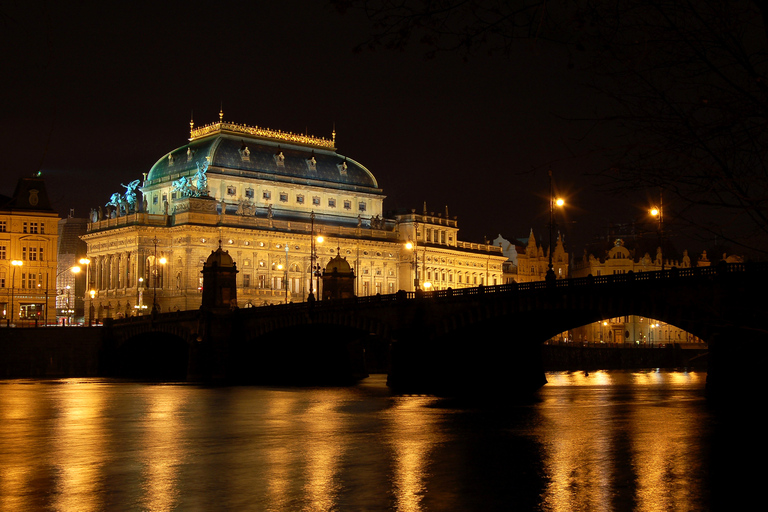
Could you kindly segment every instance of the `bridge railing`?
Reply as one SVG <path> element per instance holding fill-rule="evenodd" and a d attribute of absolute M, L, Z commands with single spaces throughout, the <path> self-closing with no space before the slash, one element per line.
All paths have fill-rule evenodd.
<path fill-rule="evenodd" d="M 539 291 L 539 290 L 604 286 L 616 284 L 697 278 L 713 278 L 723 275 L 741 273 L 768 274 L 768 263 L 735 263 L 733 264 L 719 264 L 715 266 L 679 269 L 675 268 L 657 271 L 620 274 L 563 279 L 552 282 L 540 281 L 521 283 L 440 290 L 411 292 L 401 291 L 393 294 L 366 296 L 340 300 L 292 303 L 240 309 L 243 314 L 271 314 L 272 308 L 278 308 L 282 311 L 301 311 L 313 308 L 336 308 L 359 304 L 391 303 L 406 300 L 428 300 L 467 297 L 476 297 L 481 295 Z M 160 314 L 163 319 L 180 318 L 198 314 L 198 310 L 191 310 Z M 142 317 L 130 317 L 120 321 L 141 321 Z"/>

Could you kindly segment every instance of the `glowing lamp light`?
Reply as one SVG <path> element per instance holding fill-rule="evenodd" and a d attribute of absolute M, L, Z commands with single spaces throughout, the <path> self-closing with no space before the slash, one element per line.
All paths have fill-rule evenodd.
<path fill-rule="evenodd" d="M 563 198 L 559 198 L 555 199 L 555 205 L 559 207 L 563 207 L 565 203 L 565 202 Z"/>
<path fill-rule="evenodd" d="M 324 237 L 320 235 L 318 235 L 316 239 L 317 242 L 319 243 L 323 243 L 324 241 Z"/>
<path fill-rule="evenodd" d="M 652 208 L 651 208 L 649 212 L 651 216 L 655 217 L 659 216 L 660 212 L 660 211 L 658 208 L 654 207 Z"/>
<path fill-rule="evenodd" d="M 408 241 L 405 245 L 405 248 L 408 250 L 412 250 L 413 248 L 414 247 L 412 242 Z"/>

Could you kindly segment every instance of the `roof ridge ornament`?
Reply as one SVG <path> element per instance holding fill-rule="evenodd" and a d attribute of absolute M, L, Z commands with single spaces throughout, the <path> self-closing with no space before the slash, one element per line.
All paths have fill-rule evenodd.
<path fill-rule="evenodd" d="M 219 112 L 219 122 L 210 124 L 196 128 L 190 122 L 190 135 L 189 140 L 191 141 L 212 135 L 224 132 L 248 136 L 255 138 L 264 139 L 336 151 L 335 140 L 335 129 L 331 139 L 304 134 L 300 134 L 256 126 L 251 126 L 223 121 L 223 111 Z"/>

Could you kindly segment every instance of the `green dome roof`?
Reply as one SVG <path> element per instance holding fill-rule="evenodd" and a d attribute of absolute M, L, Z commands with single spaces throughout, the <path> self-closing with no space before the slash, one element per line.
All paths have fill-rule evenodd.
<path fill-rule="evenodd" d="M 305 138 L 328 142 L 327 147 L 313 147 L 313 144 L 253 136 L 249 133 L 241 133 L 227 129 L 230 125 L 222 122 L 208 127 L 217 128 L 166 154 L 151 168 L 146 185 L 150 185 L 193 175 L 207 158 L 209 164 L 207 175 L 219 174 L 233 175 L 278 181 L 306 183 L 313 182 L 333 188 L 378 192 L 378 184 L 372 173 L 362 165 L 337 153 L 330 142 L 323 139 Z"/>

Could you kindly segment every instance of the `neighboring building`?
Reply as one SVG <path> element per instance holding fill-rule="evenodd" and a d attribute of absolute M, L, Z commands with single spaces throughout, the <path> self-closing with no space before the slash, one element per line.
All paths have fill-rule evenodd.
<path fill-rule="evenodd" d="M 15 323 L 55 321 L 55 309 L 57 262 L 56 255 L 58 214 L 51 208 L 44 182 L 39 176 L 19 179 L 13 197 L 0 196 L 0 308 L 4 325 Z"/>
<path fill-rule="evenodd" d="M 565 333 L 557 339 L 569 338 L 568 341 L 580 342 L 657 344 L 662 343 L 697 343 L 701 340 L 677 327 L 652 319 L 635 315 L 611 318 L 571 330 L 570 335 Z M 585 253 L 581 261 L 575 262 L 572 269 L 572 277 L 600 276 L 656 271 L 662 270 L 662 262 L 660 248 L 654 259 L 647 253 L 636 260 L 633 253 L 625 246 L 622 239 L 616 239 L 604 259 L 597 258 L 593 255 Z M 685 250 L 681 261 L 664 261 L 664 268 L 690 268 L 693 263 Z M 705 251 L 696 262 L 696 266 L 710 266 Z"/>
<path fill-rule="evenodd" d="M 84 317 L 84 297 L 87 291 L 87 281 L 89 266 L 81 264 L 80 260 L 86 257 L 87 247 L 81 236 L 87 232 L 87 218 L 74 218 L 74 212 L 70 211 L 69 217 L 58 221 L 58 247 L 57 251 L 58 265 L 56 284 L 56 305 L 57 317 L 59 322 L 63 319 L 67 323 L 81 323 Z M 71 270 L 80 268 L 80 271 L 76 273 Z"/>
<path fill-rule="evenodd" d="M 585 277 L 589 275 L 595 276 L 621 274 L 631 271 L 636 273 L 662 270 L 662 258 L 660 248 L 653 259 L 647 252 L 636 261 L 635 256 L 624 244 L 623 239 L 616 239 L 612 247 L 606 254 L 604 259 L 598 258 L 591 254 L 584 253 L 582 260 L 574 263 L 572 271 L 572 277 Z M 690 268 L 692 263 L 687 251 L 683 251 L 683 258 L 679 261 L 664 260 L 664 268 Z M 696 262 L 696 266 L 709 266 L 710 264 L 704 251 Z"/>
<path fill-rule="evenodd" d="M 220 241 L 236 263 L 239 307 L 306 300 L 310 293 L 316 298 L 318 278 L 310 278 L 337 255 L 345 257 L 355 271 L 355 295 L 387 294 L 414 289 L 414 270 L 421 287 L 428 282 L 436 289 L 501 283 L 503 256 L 499 247 L 458 241 L 457 220 L 424 211 L 384 215 L 383 202 L 385 197 L 372 173 L 359 163 L 336 152 L 335 135 L 328 139 L 224 122 L 221 112 L 219 122 L 199 128 L 191 127 L 189 143 L 164 155 L 141 180 L 125 185 L 125 192 L 113 194 L 109 207 L 92 210 L 87 234 L 83 238 L 88 245 L 94 296 L 85 300 L 91 318 L 129 315 L 157 299 L 160 311 L 196 309 L 201 306 L 202 266 Z M 404 248 L 407 241 L 415 242 L 415 249 Z"/>
<path fill-rule="evenodd" d="M 503 253 L 507 258 L 505 264 L 504 279 L 505 283 L 513 282 L 522 283 L 545 280 L 547 271 L 549 267 L 549 247 L 545 253 L 543 246 L 537 245 L 532 229 L 527 239 L 519 239 L 514 242 L 510 242 L 499 235 L 492 243 L 501 248 Z M 553 270 L 557 279 L 565 279 L 569 277 L 569 254 L 565 251 L 562 237 L 558 234 L 552 258 Z"/>

